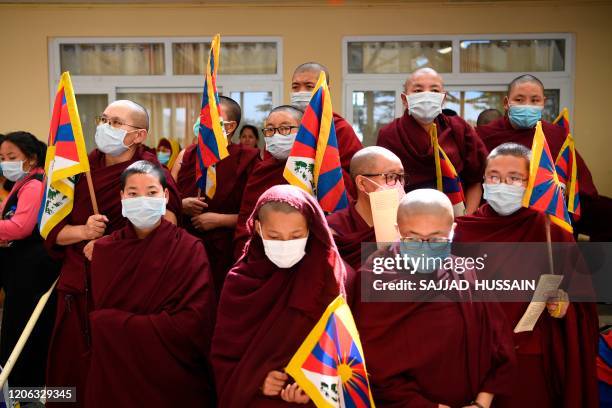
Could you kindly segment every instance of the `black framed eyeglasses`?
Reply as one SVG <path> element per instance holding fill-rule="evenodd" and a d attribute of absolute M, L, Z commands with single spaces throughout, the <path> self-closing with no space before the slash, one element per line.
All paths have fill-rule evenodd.
<path fill-rule="evenodd" d="M 407 174 L 403 173 L 381 173 L 377 174 L 362 174 L 362 176 L 367 177 L 377 177 L 382 176 L 385 180 L 385 184 L 388 186 L 395 186 L 398 181 L 401 185 L 405 185 L 407 178 Z"/>
<path fill-rule="evenodd" d="M 96 124 L 97 125 L 106 124 L 110 124 L 110 126 L 114 128 L 118 128 L 124 125 L 132 127 L 137 129 L 141 128 L 141 127 L 126 123 L 117 118 L 109 118 L 105 116 L 98 116 L 95 118 Z"/>
<path fill-rule="evenodd" d="M 284 136 L 286 136 L 290 134 L 293 129 L 299 129 L 299 126 L 280 126 L 278 127 L 268 127 L 261 129 L 264 136 L 269 137 L 273 136 L 278 130 L 278 133 Z"/>

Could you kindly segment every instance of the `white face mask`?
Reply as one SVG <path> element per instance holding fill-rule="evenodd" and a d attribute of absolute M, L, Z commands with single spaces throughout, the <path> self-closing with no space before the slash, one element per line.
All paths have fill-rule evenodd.
<path fill-rule="evenodd" d="M 130 148 L 124 144 L 124 141 L 127 131 L 123 129 L 113 128 L 110 124 L 106 123 L 107 124 L 101 124 L 97 126 L 95 136 L 95 141 L 99 150 L 106 154 L 113 156 L 117 156 L 123 153 Z"/>
<path fill-rule="evenodd" d="M 308 105 L 312 95 L 312 92 L 308 91 L 303 91 L 301 92 L 292 92 L 291 95 L 291 105 L 297 107 L 302 110 L 305 110 Z"/>
<path fill-rule="evenodd" d="M 281 160 L 285 160 L 288 158 L 294 143 L 297 133 L 286 135 L 282 135 L 276 132 L 273 136 L 269 137 L 265 137 L 266 150 L 272 154 L 276 159 Z"/>
<path fill-rule="evenodd" d="M 280 268 L 290 268 L 299 262 L 305 256 L 305 248 L 307 243 L 308 237 L 282 241 L 283 240 L 268 240 L 263 238 L 260 225 L 260 236 L 262 240 L 266 256 L 268 257 L 270 261 Z"/>
<path fill-rule="evenodd" d="M 439 92 L 416 92 L 418 93 L 404 94 L 407 100 L 409 114 L 422 123 L 428 124 L 433 122 L 436 117 L 442 112 L 442 103 L 446 94 Z"/>
<path fill-rule="evenodd" d="M 366 177 L 366 179 L 377 186 L 376 192 L 386 190 L 393 190 L 393 189 L 397 190 L 398 196 L 398 202 L 401 201 L 405 194 L 404 187 L 401 183 L 397 182 L 394 186 L 381 185 L 373 180 L 369 178 Z"/>
<path fill-rule="evenodd" d="M 149 197 L 142 196 L 138 197 L 121 199 L 122 207 L 122 215 L 127 218 L 135 227 L 143 229 L 151 228 L 159 221 L 166 211 L 166 197 Z"/>
<path fill-rule="evenodd" d="M 495 184 L 485 184 L 483 186 L 484 192 L 483 197 L 494 210 L 500 215 L 504 216 L 512 214 L 519 210 L 522 206 L 522 201 L 525 191 L 525 187 L 506 184 L 505 183 Z"/>
<path fill-rule="evenodd" d="M 23 170 L 23 165 L 24 161 L 4 161 L 0 163 L 2 171 L 2 175 L 7 179 L 11 181 L 15 182 L 19 180 L 24 177 L 28 173 Z"/>

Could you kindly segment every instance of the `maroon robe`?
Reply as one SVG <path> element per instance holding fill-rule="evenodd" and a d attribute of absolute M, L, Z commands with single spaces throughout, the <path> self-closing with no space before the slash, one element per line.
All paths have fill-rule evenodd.
<path fill-rule="evenodd" d="M 339 252 L 344 260 L 356 271 L 361 268 L 361 244 L 368 242 L 376 242 L 374 228 L 366 223 L 357 211 L 355 207 L 356 202 L 352 201 L 347 208 L 336 212 L 327 216 L 327 221 L 330 227 L 333 231 L 333 237 Z"/>
<path fill-rule="evenodd" d="M 83 400 L 84 386 L 86 379 L 90 338 L 87 318 L 89 294 L 88 273 L 89 263 L 83 254 L 83 249 L 87 242 L 83 241 L 72 245 L 64 246 L 56 245 L 57 235 L 65 225 L 83 225 L 93 213 L 86 177 L 81 176 L 76 185 L 72 212 L 51 230 L 45 242 L 45 246 L 51 254 L 63 260 L 63 264 L 57 286 L 57 309 L 55 325 L 49 349 L 47 373 L 47 385 L 59 387 L 64 386 L 76 386 L 77 403 L 46 403 L 50 407 L 78 407 Z M 120 174 L 131 164 L 139 160 L 146 160 L 159 164 L 155 155 L 140 145 L 131 160 L 110 166 L 105 166 L 105 155 L 96 149 L 89 154 L 91 174 L 100 214 L 105 215 L 109 220 L 104 234 L 109 234 L 125 226 L 128 220 L 121 215 L 122 210 L 120 194 Z M 181 204 L 178 192 L 169 171 L 164 170 L 168 183 L 170 194 L 168 209 L 180 219 L 181 213 Z"/>
<path fill-rule="evenodd" d="M 561 319 L 552 318 L 545 310 L 533 331 L 514 334 L 513 337 L 519 364 L 519 374 L 512 397 L 496 399 L 496 406 L 505 407 L 522 407 L 529 406 L 552 407 L 597 407 L 597 388 L 595 366 L 598 325 L 598 318 L 594 303 L 570 303 L 566 316 Z M 474 215 L 457 218 L 454 242 L 546 242 L 545 214 L 524 208 L 508 216 L 500 216 L 486 203 Z M 515 327 L 527 307 L 527 303 L 505 302 L 500 304 L 511 327 Z M 553 242 L 573 242 L 573 236 L 551 223 L 551 238 Z M 509 259 L 497 259 L 496 262 L 517 262 L 509 246 Z"/>
<path fill-rule="evenodd" d="M 591 240 L 604 242 L 612 240 L 612 223 L 609 215 L 612 211 L 612 199 L 604 196 L 600 197 L 593 181 L 591 173 L 578 151 L 576 153 L 578 182 L 581 205 L 581 217 L 575 226 L 575 231 L 591 236 Z M 526 129 L 514 129 L 506 116 L 486 125 L 475 128 L 489 151 L 503 143 L 512 142 L 520 144 L 531 149 L 536 128 Z M 566 137 L 565 129 L 542 120 L 542 127 L 552 155 L 555 161 Z"/>
<path fill-rule="evenodd" d="M 92 306 L 89 314 L 91 333 L 90 364 L 85 398 L 87 407 L 135 406 L 160 407 L 180 406 L 191 407 L 214 407 L 214 389 L 210 373 L 209 354 L 214 322 L 216 304 L 206 252 L 201 241 L 164 219 L 159 226 L 143 239 L 139 239 L 131 224 L 95 242 L 91 267 L 91 284 Z"/>
<path fill-rule="evenodd" d="M 250 148 L 237 144 L 230 143 L 228 146 L 229 156 L 217 163 L 216 167 L 217 175 L 217 187 L 215 196 L 211 199 L 203 195 L 208 206 L 204 211 L 225 214 L 238 214 L 248 176 L 259 161 L 259 149 Z M 183 224 L 190 233 L 202 239 L 206 248 L 207 253 L 215 255 L 210 257 L 210 262 L 217 298 L 220 293 L 226 275 L 233 263 L 233 241 L 235 228 L 222 227 L 206 231 L 199 231 L 193 228 L 190 217 L 184 216 Z M 177 179 L 177 183 L 181 198 L 194 197 L 198 195 L 195 177 L 196 171 L 196 143 L 185 150 Z"/>
<path fill-rule="evenodd" d="M 238 407 L 243 408 L 305 406 L 283 402 L 280 397 L 272 398 L 266 397 L 259 391 L 268 373 L 274 370 L 282 371 L 321 316 L 328 304 L 340 294 L 344 294 L 346 272 L 330 233 L 323 213 L 313 197 L 293 186 L 275 186 L 261 196 L 248 222 L 249 240 L 243 255 L 227 276 L 220 301 L 211 354 L 216 384 L 219 407 L 230 408 Z M 270 261 L 265 254 L 260 236 L 254 229 L 254 222 L 262 205 L 273 201 L 280 201 L 289 204 L 303 214 L 308 221 L 309 233 L 305 256 L 295 265 L 289 269 L 279 268 Z"/>
<path fill-rule="evenodd" d="M 496 302 L 470 302 L 471 293 L 467 291 L 435 295 L 430 292 L 422 293 L 418 298 L 423 301 L 385 302 L 356 302 L 354 313 L 364 351 L 374 399 L 378 407 L 395 407 L 436 408 L 441 404 L 457 407 L 467 406 L 481 392 L 488 392 L 497 395 L 510 393 L 512 389 L 512 380 L 516 373 L 516 359 L 511 339 L 511 330 L 506 321 L 497 317 L 503 313 Z M 440 271 L 430 274 L 405 274 L 374 275 L 368 262 L 360 273 L 370 286 L 375 278 L 390 281 L 400 278 L 415 281 L 424 279 L 441 280 L 457 280 L 459 275 L 451 271 Z M 399 254 L 398 246 L 394 245 L 389 249 L 376 252 L 375 257 L 394 257 Z M 466 280 L 471 281 L 475 275 L 473 270 L 463 272 Z"/>
<path fill-rule="evenodd" d="M 406 191 L 422 188 L 435 188 L 436 172 L 430 136 L 406 110 L 402 117 L 398 118 L 380 130 L 377 141 L 377 145 L 387 148 L 396 154 L 401 159 L 405 172 L 409 175 L 406 184 Z M 482 182 L 488 151 L 472 127 L 459 116 L 448 116 L 441 114 L 434 120 L 437 126 L 439 143 L 449 158 L 460 177 L 465 189 L 469 185 Z"/>
<path fill-rule="evenodd" d="M 355 153 L 363 147 L 350 123 L 336 113 L 333 113 L 333 118 L 338 144 L 338 148 L 340 157 L 341 165 L 343 169 L 343 179 L 348 193 L 350 197 L 356 198 L 356 191 L 354 183 L 350 175 L 350 162 Z"/>

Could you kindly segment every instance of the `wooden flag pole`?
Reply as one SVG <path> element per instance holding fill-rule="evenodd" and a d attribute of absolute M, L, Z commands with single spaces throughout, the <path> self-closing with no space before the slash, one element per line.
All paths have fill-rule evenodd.
<path fill-rule="evenodd" d="M 95 194 L 95 192 L 91 175 L 91 174 L 89 170 L 85 172 L 87 182 L 93 210 L 95 215 L 99 214 L 99 211 Z"/>
<path fill-rule="evenodd" d="M 550 274 L 554 275 L 554 271 L 553 256 L 552 251 L 551 230 L 551 225 L 550 216 L 546 213 L 545 222 L 546 235 L 549 263 L 549 268 Z"/>
<path fill-rule="evenodd" d="M 0 374 L 0 388 L 2 388 L 6 382 L 20 355 L 39 318 L 46 304 L 58 281 L 59 277 L 51 286 L 48 291 L 43 294 L 39 300 L 36 307 L 23 330 L 16 344 L 3 367 L 2 371 Z"/>

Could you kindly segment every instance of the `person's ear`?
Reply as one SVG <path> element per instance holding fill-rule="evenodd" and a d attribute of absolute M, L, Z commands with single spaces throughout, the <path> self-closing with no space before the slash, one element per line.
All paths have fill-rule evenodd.
<path fill-rule="evenodd" d="M 503 100 L 503 106 L 505 111 L 507 112 L 509 109 L 509 99 L 507 95 L 506 95 Z"/>
<path fill-rule="evenodd" d="M 143 144 L 147 136 L 148 132 L 146 129 L 138 129 L 135 137 L 133 143 L 136 144 Z"/>
<path fill-rule="evenodd" d="M 231 134 L 237 129 L 238 125 L 236 121 L 231 121 L 229 122 L 225 122 L 229 124 L 228 125 L 226 128 L 226 131 L 228 135 Z"/>
<path fill-rule="evenodd" d="M 259 220 L 255 220 L 254 222 L 254 226 L 255 230 L 259 236 L 263 239 L 261 228 L 261 224 Z"/>
<path fill-rule="evenodd" d="M 407 98 L 405 92 L 404 92 L 400 94 L 400 96 L 402 104 L 403 105 L 405 110 L 408 110 L 408 103 Z"/>
<path fill-rule="evenodd" d="M 169 192 L 168 188 L 165 188 L 164 191 L 164 196 L 166 200 L 166 204 L 170 203 L 169 202 Z"/>
<path fill-rule="evenodd" d="M 125 197 L 124 196 L 124 193 L 122 189 L 120 192 L 120 197 L 122 201 Z"/>
<path fill-rule="evenodd" d="M 355 185 L 357 189 L 358 190 L 366 194 L 368 193 L 365 188 L 365 177 L 361 175 L 357 175 L 355 178 Z"/>

